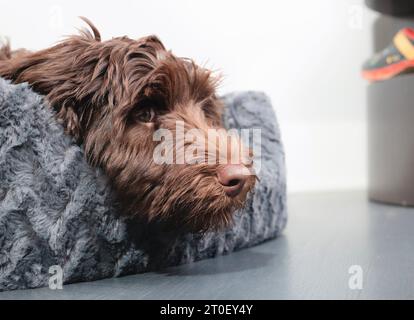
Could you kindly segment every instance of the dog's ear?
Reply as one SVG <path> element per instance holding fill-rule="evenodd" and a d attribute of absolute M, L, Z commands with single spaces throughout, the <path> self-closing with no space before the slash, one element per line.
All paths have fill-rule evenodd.
<path fill-rule="evenodd" d="M 92 104 L 101 103 L 100 98 L 103 94 L 102 82 L 100 78 L 106 70 L 106 56 L 100 61 L 101 53 L 100 34 L 94 25 L 87 18 L 82 18 L 90 27 L 92 31 L 82 30 L 80 35 L 74 35 L 49 48 L 35 52 L 21 51 L 14 52 L 6 45 L 1 51 L 0 56 L 8 60 L 0 60 L 0 76 L 10 80 L 14 83 L 28 82 L 37 93 L 44 95 L 57 114 L 57 118 L 61 121 L 65 128 L 66 132 L 79 139 L 84 126 L 91 118 Z"/>
<path fill-rule="evenodd" d="M 83 72 L 76 71 L 73 66 L 72 59 L 74 58 L 73 51 L 77 49 L 79 44 L 74 42 L 74 40 L 69 40 L 48 49 L 32 53 L 24 53 L 12 56 L 8 60 L 0 61 L 0 76 L 10 80 L 14 83 L 28 82 L 35 92 L 45 96 L 46 99 L 57 113 L 58 118 L 62 123 L 67 133 L 72 134 L 77 140 L 79 137 L 80 130 L 79 123 L 79 113 L 78 102 L 83 101 L 86 94 L 80 90 L 82 79 L 84 76 Z M 88 69 L 85 65 L 84 72 Z"/>

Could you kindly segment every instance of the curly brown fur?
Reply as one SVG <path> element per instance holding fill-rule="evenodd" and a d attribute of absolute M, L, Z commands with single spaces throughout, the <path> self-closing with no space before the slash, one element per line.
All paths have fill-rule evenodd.
<path fill-rule="evenodd" d="M 9 79 L 14 83 L 28 82 L 35 91 L 44 96 L 55 111 L 57 119 L 62 123 L 66 131 L 84 145 L 86 155 L 91 164 L 102 168 L 110 179 L 123 205 L 125 212 L 132 216 L 139 214 L 149 221 L 160 220 L 195 231 L 223 227 L 231 222 L 233 212 L 244 204 L 247 192 L 253 187 L 254 177 L 249 178 L 241 194 L 234 198 L 226 196 L 221 185 L 217 181 L 216 171 L 219 164 L 185 164 L 158 165 L 154 163 L 153 153 L 157 143 L 152 140 L 154 131 L 159 128 L 175 130 L 176 121 L 185 121 L 186 130 L 193 128 L 204 130 L 221 127 L 221 104 L 215 94 L 217 80 L 209 71 L 196 65 L 193 61 L 175 56 L 167 50 L 155 35 L 135 40 L 125 37 L 102 41 L 99 31 L 85 18 L 93 33 L 82 29 L 81 35 L 74 35 L 47 49 L 35 52 L 30 52 L 23 50 L 12 52 L 7 44 L 0 51 L 0 76 Z"/>

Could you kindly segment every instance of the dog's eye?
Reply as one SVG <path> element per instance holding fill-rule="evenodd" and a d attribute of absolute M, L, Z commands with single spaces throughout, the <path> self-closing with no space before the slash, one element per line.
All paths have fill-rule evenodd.
<path fill-rule="evenodd" d="M 145 109 L 147 110 L 142 110 L 137 112 L 136 117 L 137 120 L 141 122 L 148 123 L 153 122 L 155 117 L 155 113 L 154 110 L 150 109 Z"/>

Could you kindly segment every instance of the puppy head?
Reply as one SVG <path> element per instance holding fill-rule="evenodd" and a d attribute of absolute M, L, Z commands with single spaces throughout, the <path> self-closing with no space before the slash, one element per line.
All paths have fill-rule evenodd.
<path fill-rule="evenodd" d="M 190 60 L 176 57 L 166 49 L 157 37 L 151 36 L 136 40 L 122 37 L 102 42 L 99 33 L 93 25 L 85 19 L 94 33 L 83 31 L 81 35 L 71 37 L 53 47 L 39 52 L 23 54 L 9 60 L 7 64 L 0 62 L 0 75 L 18 82 L 29 82 L 35 91 L 45 95 L 57 114 L 67 132 L 83 143 L 88 160 L 94 165 L 102 168 L 110 179 L 126 213 L 133 216 L 137 215 L 148 220 L 164 221 L 175 228 L 181 228 L 192 231 L 215 229 L 229 225 L 235 210 L 243 206 L 247 194 L 252 188 L 255 180 L 250 170 L 251 166 L 250 157 L 238 138 L 232 137 L 225 147 L 219 142 L 221 137 L 229 141 L 225 131 L 221 127 L 221 103 L 215 95 L 217 80 L 208 70 L 198 66 Z M 229 153 L 238 155 L 238 161 L 227 161 Z M 158 161 L 164 157 L 170 161 Z"/>

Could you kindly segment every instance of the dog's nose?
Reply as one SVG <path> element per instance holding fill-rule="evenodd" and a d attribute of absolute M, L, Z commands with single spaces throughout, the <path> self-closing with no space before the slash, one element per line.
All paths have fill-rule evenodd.
<path fill-rule="evenodd" d="M 246 166 L 238 164 L 232 164 L 230 165 L 225 165 L 218 168 L 217 173 L 218 180 L 223 187 L 226 194 L 230 197 L 235 197 L 240 194 L 247 180 L 247 178 L 250 172 Z"/>

